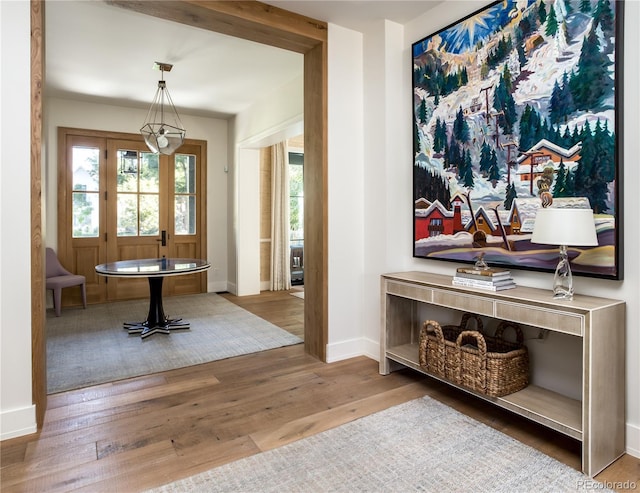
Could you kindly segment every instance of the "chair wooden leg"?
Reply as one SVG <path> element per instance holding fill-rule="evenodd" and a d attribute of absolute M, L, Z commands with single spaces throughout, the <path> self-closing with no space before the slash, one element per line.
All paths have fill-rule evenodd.
<path fill-rule="evenodd" d="M 58 318 L 61 314 L 61 298 L 62 290 L 63 289 L 59 288 L 53 290 L 54 294 L 53 299 L 55 313 Z"/>
<path fill-rule="evenodd" d="M 81 283 L 81 290 L 83 306 L 86 310 L 87 305 L 86 296 L 86 286 L 84 282 L 82 285 Z"/>

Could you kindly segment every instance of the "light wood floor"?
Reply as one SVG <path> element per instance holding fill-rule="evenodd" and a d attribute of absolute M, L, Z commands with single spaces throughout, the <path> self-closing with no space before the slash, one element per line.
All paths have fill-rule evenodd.
<path fill-rule="evenodd" d="M 45 425 L 40 433 L 1 442 L 1 492 L 134 492 L 164 484 L 255 453 L 273 448 L 423 395 L 429 395 L 574 467 L 579 468 L 579 443 L 411 371 L 398 372 L 388 376 L 379 376 L 377 363 L 364 357 L 326 365 L 304 353 L 302 344 L 50 396 Z M 225 296 L 273 323 L 294 326 L 301 300 L 286 293 L 267 293 L 248 300 Z M 640 461 L 625 455 L 596 478 L 602 481 L 634 481 L 640 485 Z"/>

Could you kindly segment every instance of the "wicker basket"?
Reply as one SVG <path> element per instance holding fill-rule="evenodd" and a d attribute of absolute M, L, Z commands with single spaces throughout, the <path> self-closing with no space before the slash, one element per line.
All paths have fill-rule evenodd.
<path fill-rule="evenodd" d="M 529 365 L 528 350 L 523 344 L 523 336 L 521 328 L 517 325 L 509 322 L 501 322 L 496 331 L 495 336 L 489 337 L 477 331 L 464 331 L 459 334 L 456 341 L 455 365 L 458 371 L 453 381 L 457 384 L 486 395 L 497 397 L 503 396 L 520 390 L 527 386 L 529 381 Z M 514 328 L 518 340 L 514 343 L 503 340 L 503 331 L 509 327 Z"/>
<path fill-rule="evenodd" d="M 458 371 L 456 341 L 459 335 L 464 331 L 468 329 L 468 325 L 471 320 L 475 320 L 477 332 L 482 333 L 483 329 L 482 321 L 479 316 L 469 313 L 464 313 L 459 326 L 449 325 L 441 326 L 438 322 L 431 320 L 425 321 L 420 331 L 419 344 L 419 363 L 422 368 L 429 373 L 455 382 L 458 377 Z"/>

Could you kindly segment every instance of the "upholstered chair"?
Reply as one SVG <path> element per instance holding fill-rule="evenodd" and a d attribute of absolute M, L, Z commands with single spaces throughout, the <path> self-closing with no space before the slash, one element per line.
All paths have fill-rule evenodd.
<path fill-rule="evenodd" d="M 65 288 L 79 285 L 81 289 L 82 299 L 84 308 L 86 308 L 86 281 L 85 276 L 72 274 L 61 265 L 54 250 L 50 248 L 46 248 L 46 290 L 53 290 L 53 300 L 55 313 L 58 318 L 61 314 L 62 297 L 62 289 Z"/>

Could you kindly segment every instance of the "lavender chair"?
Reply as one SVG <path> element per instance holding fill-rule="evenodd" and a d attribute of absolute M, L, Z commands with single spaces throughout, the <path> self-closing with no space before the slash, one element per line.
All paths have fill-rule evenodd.
<path fill-rule="evenodd" d="M 50 248 L 46 248 L 46 290 L 53 290 L 53 298 L 55 314 L 59 317 L 61 314 L 61 306 L 62 302 L 61 297 L 63 288 L 80 285 L 81 289 L 82 299 L 84 308 L 86 308 L 86 281 L 85 276 L 72 274 L 61 265 L 54 250 Z"/>

